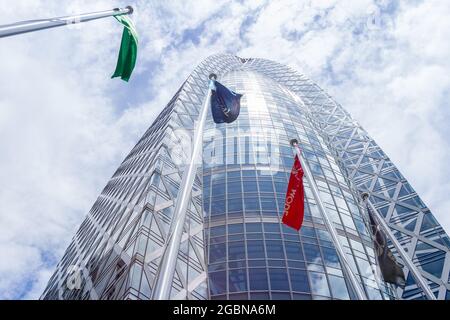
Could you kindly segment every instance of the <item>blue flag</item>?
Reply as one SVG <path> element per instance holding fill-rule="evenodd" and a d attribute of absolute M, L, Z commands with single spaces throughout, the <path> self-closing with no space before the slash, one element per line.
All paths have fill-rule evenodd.
<path fill-rule="evenodd" d="M 211 98 L 211 108 L 214 122 L 219 124 L 220 123 L 231 123 L 235 121 L 239 115 L 240 111 L 240 100 L 242 95 L 234 92 L 230 90 L 218 82 L 213 80 L 211 84 L 212 93 Z"/>

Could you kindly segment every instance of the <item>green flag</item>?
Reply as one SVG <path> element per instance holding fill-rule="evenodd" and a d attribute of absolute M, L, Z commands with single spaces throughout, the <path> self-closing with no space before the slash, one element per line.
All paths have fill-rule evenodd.
<path fill-rule="evenodd" d="M 138 39 L 136 30 L 133 23 L 129 17 L 124 15 L 119 16 L 114 16 L 120 23 L 124 25 L 124 29 L 122 37 L 121 45 L 117 64 L 116 69 L 112 77 L 112 78 L 119 77 L 123 80 L 128 82 L 135 66 L 137 57 L 137 49 Z"/>

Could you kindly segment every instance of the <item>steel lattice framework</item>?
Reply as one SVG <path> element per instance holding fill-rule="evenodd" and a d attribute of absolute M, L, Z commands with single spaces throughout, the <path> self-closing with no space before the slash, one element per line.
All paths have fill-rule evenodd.
<path fill-rule="evenodd" d="M 302 103 L 308 119 L 333 155 L 348 183 L 358 199 L 358 192 L 369 192 L 371 199 L 427 281 L 439 299 L 447 299 L 449 290 L 450 240 L 418 195 L 386 155 L 361 126 L 338 104 L 318 86 L 301 74 L 286 66 L 265 59 L 242 59 L 226 53 L 209 57 L 195 69 L 120 166 L 106 186 L 83 222 L 53 274 L 43 295 L 42 299 L 150 299 L 172 219 L 173 211 L 184 167 L 177 164 L 177 159 L 189 156 L 189 148 L 175 147 L 179 139 L 177 129 L 182 128 L 192 133 L 197 116 L 208 88 L 208 74 L 213 73 L 224 75 L 231 71 L 250 71 L 262 74 L 291 91 Z M 178 257 L 171 293 L 171 299 L 209 299 L 207 260 L 205 252 L 204 216 L 202 206 L 202 170 L 198 170 Z M 418 299 L 423 295 L 406 268 L 407 284 L 404 290 L 397 288 L 397 298 Z M 69 283 L 75 286 L 77 290 L 71 290 Z"/>

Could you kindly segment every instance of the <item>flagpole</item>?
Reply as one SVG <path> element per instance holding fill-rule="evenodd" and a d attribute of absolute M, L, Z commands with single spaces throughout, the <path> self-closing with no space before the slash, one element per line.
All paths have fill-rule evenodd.
<path fill-rule="evenodd" d="M 426 296 L 430 300 L 436 300 L 436 298 L 432 291 L 418 269 L 414 264 L 412 260 L 408 255 L 392 232 L 386 221 L 379 215 L 378 211 L 372 203 L 369 198 L 369 194 L 365 192 L 361 194 L 363 202 L 367 204 L 370 208 L 377 223 L 381 227 L 383 231 L 391 241 L 398 253 L 409 270 L 412 274 L 417 283 L 421 288 Z"/>
<path fill-rule="evenodd" d="M 345 253 L 339 241 L 338 235 L 328 215 L 324 205 L 320 197 L 319 191 L 308 165 L 304 161 L 296 139 L 292 139 L 290 142 L 296 153 L 298 157 L 313 194 L 322 217 L 324 221 L 325 225 L 331 236 L 342 266 L 343 270 L 347 277 L 358 300 L 367 300 L 365 293 L 352 270 L 348 261 Z"/>
<path fill-rule="evenodd" d="M 6 25 L 0 25 L 0 38 L 8 37 L 31 32 L 68 25 L 100 19 L 112 16 L 125 15 L 132 14 L 134 10 L 130 5 L 124 8 L 115 8 L 111 10 L 68 16 L 44 19 L 24 21 Z"/>
<path fill-rule="evenodd" d="M 182 181 L 179 189 L 172 221 L 167 240 L 167 244 L 159 267 L 155 285 L 153 290 L 152 297 L 153 300 L 169 300 L 177 258 L 184 227 L 188 205 L 191 198 L 191 191 L 195 178 L 198 165 L 198 159 L 203 143 L 203 133 L 209 104 L 211 97 L 211 81 L 218 79 L 214 73 L 209 76 L 210 81 L 210 85 L 203 105 L 199 115 L 199 119 L 194 135 L 192 155 L 184 172 Z"/>

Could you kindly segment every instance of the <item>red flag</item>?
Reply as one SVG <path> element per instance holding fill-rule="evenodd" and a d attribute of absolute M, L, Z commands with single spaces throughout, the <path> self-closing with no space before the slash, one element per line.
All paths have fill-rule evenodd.
<path fill-rule="evenodd" d="M 295 157 L 294 165 L 292 169 L 285 202 L 284 212 L 282 220 L 283 223 L 297 230 L 298 231 L 301 227 L 303 221 L 304 215 L 304 193 L 303 178 L 304 172 L 301 166 L 298 156 Z"/>

